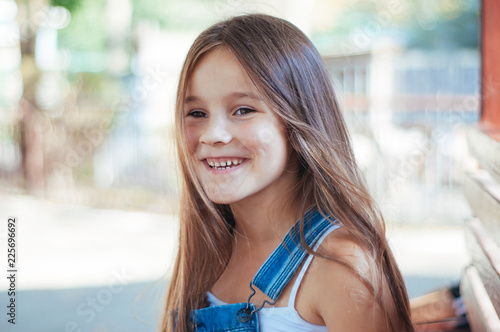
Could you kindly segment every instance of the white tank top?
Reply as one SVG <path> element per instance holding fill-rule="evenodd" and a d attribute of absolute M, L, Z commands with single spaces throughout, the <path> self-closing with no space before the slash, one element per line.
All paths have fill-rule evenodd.
<path fill-rule="evenodd" d="M 302 280 L 314 256 L 309 254 L 295 281 L 292 288 L 287 307 L 266 307 L 257 312 L 260 331 L 265 332 L 327 332 L 326 326 L 319 326 L 306 321 L 301 317 L 295 308 L 295 299 Z M 210 291 L 207 295 L 211 307 L 216 306 L 225 305 L 228 304 L 215 297 Z M 336 228 L 331 227 L 318 241 L 314 249 L 316 250 L 317 248 L 327 235 Z"/>

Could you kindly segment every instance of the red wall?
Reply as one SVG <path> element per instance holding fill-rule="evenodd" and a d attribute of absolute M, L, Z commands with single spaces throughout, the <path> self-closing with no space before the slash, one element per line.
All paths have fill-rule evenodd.
<path fill-rule="evenodd" d="M 482 70 L 481 76 L 482 92 L 482 108 L 481 123 L 487 127 L 491 126 L 500 128 L 500 0 L 482 0 L 481 34 Z"/>

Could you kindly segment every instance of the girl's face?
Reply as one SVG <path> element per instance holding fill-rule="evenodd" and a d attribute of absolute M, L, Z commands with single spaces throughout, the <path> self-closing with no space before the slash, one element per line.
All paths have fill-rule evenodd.
<path fill-rule="evenodd" d="M 197 175 L 210 200 L 216 203 L 228 204 L 238 202 L 245 198 L 257 198 L 264 201 L 271 200 L 282 196 L 284 191 L 297 182 L 296 175 L 289 159 L 291 149 L 288 143 L 285 129 L 281 119 L 263 101 L 256 88 L 235 56 L 226 48 L 220 47 L 203 56 L 196 66 L 188 83 L 184 104 L 185 132 Z"/>

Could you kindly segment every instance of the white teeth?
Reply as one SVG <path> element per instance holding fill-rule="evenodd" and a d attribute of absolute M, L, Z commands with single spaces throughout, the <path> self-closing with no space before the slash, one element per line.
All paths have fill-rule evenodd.
<path fill-rule="evenodd" d="M 224 161 L 219 162 L 207 159 L 207 162 L 210 167 L 217 169 L 224 169 L 231 168 L 231 166 L 236 166 L 242 163 L 243 161 L 243 159 L 236 159 Z"/>

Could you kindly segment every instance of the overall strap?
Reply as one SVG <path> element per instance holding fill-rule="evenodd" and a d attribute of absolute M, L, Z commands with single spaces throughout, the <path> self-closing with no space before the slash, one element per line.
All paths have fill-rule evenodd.
<path fill-rule="evenodd" d="M 330 227 L 339 227 L 338 223 L 332 219 L 323 217 L 315 207 L 304 215 L 304 226 L 302 230 L 298 221 L 287 234 L 284 240 L 274 251 L 261 267 L 252 280 L 250 286 L 253 290 L 252 284 L 256 286 L 274 302 L 276 301 L 285 287 L 293 276 L 307 254 L 305 247 L 301 243 L 301 233 L 303 232 L 305 241 L 310 248 L 313 248 L 315 244 Z"/>

